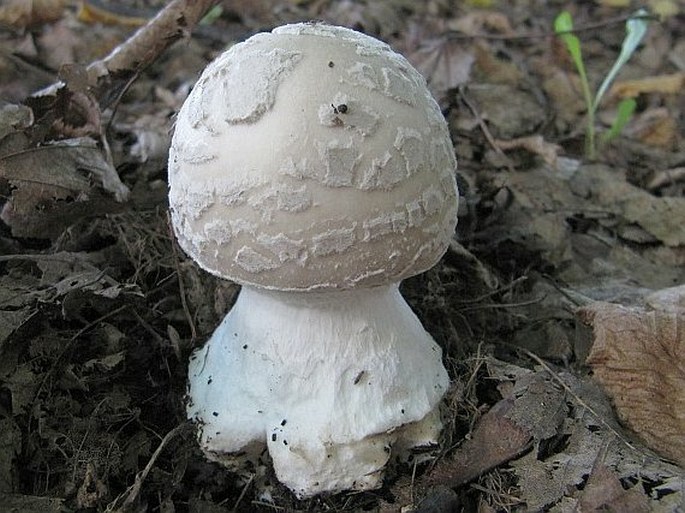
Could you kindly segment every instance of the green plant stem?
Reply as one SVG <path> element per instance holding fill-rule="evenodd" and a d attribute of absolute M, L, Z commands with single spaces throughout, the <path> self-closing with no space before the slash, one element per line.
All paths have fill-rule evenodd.
<path fill-rule="evenodd" d="M 594 159 L 596 155 L 595 134 L 595 107 L 593 104 L 593 100 L 585 72 L 584 68 L 581 68 L 581 81 L 583 93 L 587 108 L 587 127 L 585 137 L 585 144 L 584 146 L 585 154 L 590 160 Z"/>

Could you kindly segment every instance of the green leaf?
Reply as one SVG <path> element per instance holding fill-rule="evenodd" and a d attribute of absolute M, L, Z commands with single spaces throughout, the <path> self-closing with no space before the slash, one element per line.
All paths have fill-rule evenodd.
<path fill-rule="evenodd" d="M 617 114 L 611 126 L 610 130 L 602 135 L 602 142 L 605 144 L 617 137 L 632 118 L 637 105 L 635 99 L 631 98 L 627 98 L 620 102 L 617 109 Z"/>
<path fill-rule="evenodd" d="M 595 96 L 592 108 L 596 109 L 607 90 L 624 64 L 629 60 L 647 31 L 648 24 L 647 13 L 644 9 L 639 9 L 626 23 L 626 36 L 622 45 L 621 51 L 616 61 L 602 83 Z"/>
<path fill-rule="evenodd" d="M 206 15 L 201 19 L 200 24 L 203 25 L 211 25 L 215 23 L 223 14 L 223 8 L 221 5 L 217 5 L 208 11 Z"/>
<path fill-rule="evenodd" d="M 557 34 L 561 34 L 567 32 L 571 32 L 573 29 L 573 24 L 571 14 L 567 11 L 562 11 L 556 18 L 554 22 L 554 29 Z"/>
<path fill-rule="evenodd" d="M 555 32 L 557 33 L 565 44 L 569 52 L 576 67 L 581 75 L 585 75 L 584 65 L 582 60 L 582 56 L 579 39 L 571 32 L 573 29 L 573 22 L 570 13 L 566 11 L 561 12 L 555 20 L 554 25 Z"/>
<path fill-rule="evenodd" d="M 589 84 L 583 61 L 579 39 L 575 35 L 570 32 L 573 28 L 573 22 L 570 13 L 566 11 L 562 11 L 556 18 L 554 22 L 554 27 L 555 31 L 565 44 L 579 73 L 584 100 L 587 108 L 586 153 L 592 158 L 594 158 L 595 149 L 594 120 L 595 110 L 592 95 Z"/>

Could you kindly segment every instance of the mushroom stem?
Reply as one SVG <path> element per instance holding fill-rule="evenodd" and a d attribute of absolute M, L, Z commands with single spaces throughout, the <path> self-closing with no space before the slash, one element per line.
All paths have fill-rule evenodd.
<path fill-rule="evenodd" d="M 300 497 L 349 489 L 368 489 L 380 486 L 383 467 L 395 451 L 434 444 L 441 425 L 436 409 L 449 384 L 439 348 L 402 297 L 397 283 L 386 286 L 355 290 L 315 292 L 282 292 L 244 286 L 236 303 L 206 345 L 192 356 L 190 364 L 189 417 L 199 421 L 201 447 L 210 458 L 227 464 L 243 457 L 253 458 L 266 444 L 278 478 Z"/>

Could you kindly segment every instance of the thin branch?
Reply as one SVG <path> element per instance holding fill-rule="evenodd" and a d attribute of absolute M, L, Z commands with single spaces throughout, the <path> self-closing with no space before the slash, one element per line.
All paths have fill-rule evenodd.
<path fill-rule="evenodd" d="M 491 34 L 465 34 L 454 31 L 447 31 L 443 33 L 444 37 L 450 40 L 470 40 L 479 39 L 509 41 L 536 39 L 542 39 L 559 35 L 564 33 L 558 33 L 552 30 L 547 31 L 509 35 Z M 595 31 L 616 25 L 622 25 L 629 20 L 634 19 L 644 19 L 648 21 L 659 21 L 658 16 L 650 14 L 642 15 L 628 14 L 597 22 L 588 23 L 574 28 L 571 32 L 576 33 Z"/>
<path fill-rule="evenodd" d="M 140 493 L 143 483 L 156 462 L 162 451 L 169 442 L 180 433 L 185 430 L 190 428 L 191 424 L 186 422 L 177 426 L 166 434 L 155 451 L 144 469 L 136 475 L 134 484 L 127 489 L 124 493 L 107 506 L 106 512 L 116 513 L 122 513 L 130 511 L 135 511 L 133 507 Z M 119 502 L 123 497 L 123 503 L 119 507 Z"/>
<path fill-rule="evenodd" d="M 220 0 L 173 0 L 145 25 L 140 28 L 124 42 L 119 45 L 108 55 L 87 65 L 89 87 L 98 90 L 95 94 L 101 103 L 109 104 L 111 98 L 118 97 L 122 89 L 130 85 L 129 77 L 138 75 L 158 58 L 173 43 L 189 34 L 209 10 L 220 2 Z M 60 81 L 34 93 L 34 97 L 55 95 L 65 84 Z"/>
<path fill-rule="evenodd" d="M 174 42 L 183 37 L 187 36 L 209 10 L 220 2 L 217 0 L 175 0 L 170 3 L 145 25 L 138 30 L 123 43 L 115 48 L 108 56 L 89 65 L 88 70 L 105 68 L 110 73 L 119 70 L 131 70 L 138 73 L 154 62 L 159 55 Z"/>

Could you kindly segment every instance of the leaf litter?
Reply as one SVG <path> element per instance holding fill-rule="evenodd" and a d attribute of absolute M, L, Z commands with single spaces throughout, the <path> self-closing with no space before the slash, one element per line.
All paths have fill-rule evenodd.
<path fill-rule="evenodd" d="M 482 511 L 682 511 L 685 507 L 682 435 L 682 284 L 685 280 L 683 137 L 682 63 L 676 50 L 684 44 L 671 8 L 683 13 L 682 3 L 672 1 L 598 109 L 598 130 L 609 130 L 619 98 L 636 97 L 638 110 L 622 134 L 593 163 L 582 158 L 583 105 L 578 78 L 552 31 L 556 8 L 548 3 L 360 1 L 221 2 L 209 25 L 195 24 L 215 2 L 172 2 L 161 18 L 146 26 L 164 3 L 149 1 L 98 1 L 72 12 L 65 2 L 8 3 L 0 18 L 10 28 L 0 42 L 0 64 L 9 71 L 0 80 L 0 220 L 0 495 L 9 511 Z M 183 408 L 188 353 L 208 337 L 234 301 L 238 287 L 200 272 L 175 246 L 167 221 L 165 159 L 173 117 L 203 66 L 225 46 L 275 24 L 309 18 L 350 25 L 387 40 L 424 73 L 449 122 L 459 162 L 461 204 L 458 236 L 437 268 L 404 282 L 401 290 L 442 348 L 454 383 L 444 402 L 443 453 L 433 463 L 393 464 L 381 490 L 298 501 L 276 483 L 268 466 L 240 476 L 206 461 L 199 452 Z M 612 64 L 631 7 L 602 2 L 573 5 L 573 15 L 592 83 L 597 83 Z M 141 41 L 150 52 L 140 56 Z"/>

